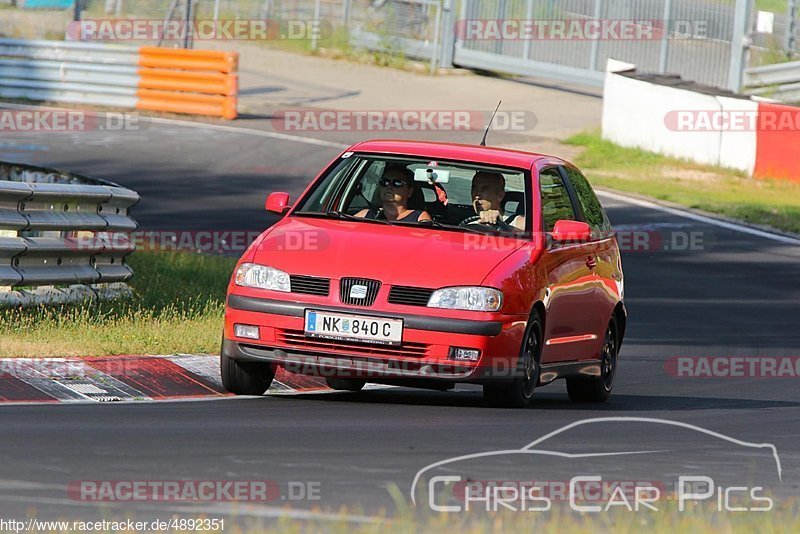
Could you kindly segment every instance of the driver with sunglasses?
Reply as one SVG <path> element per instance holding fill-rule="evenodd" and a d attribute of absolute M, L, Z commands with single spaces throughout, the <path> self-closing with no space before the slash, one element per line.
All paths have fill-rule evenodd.
<path fill-rule="evenodd" d="M 382 208 L 374 208 L 364 209 L 357 213 L 356 216 L 371 219 L 395 221 L 401 220 L 411 222 L 428 221 L 432 218 L 425 210 L 413 210 L 408 208 L 408 202 L 415 190 L 414 173 L 406 167 L 398 164 L 386 165 L 379 183 Z"/>

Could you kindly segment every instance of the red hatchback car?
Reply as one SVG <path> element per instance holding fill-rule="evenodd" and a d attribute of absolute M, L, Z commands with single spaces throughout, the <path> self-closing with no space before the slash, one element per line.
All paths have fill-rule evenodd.
<path fill-rule="evenodd" d="M 236 394 L 261 395 L 270 387 L 277 365 L 291 372 L 323 376 L 331 388 L 356 391 L 369 382 L 447 390 L 459 382 L 482 384 L 486 400 L 492 405 L 521 407 L 529 403 L 535 387 L 565 377 L 571 400 L 603 402 L 611 394 L 627 317 L 623 299 L 623 277 L 619 249 L 607 217 L 586 179 L 576 167 L 557 157 L 487 147 L 439 143 L 380 140 L 356 144 L 341 154 L 316 178 L 292 207 L 287 193 L 271 193 L 266 208 L 284 216 L 254 241 L 239 261 L 228 288 L 220 369 L 225 389 Z"/>

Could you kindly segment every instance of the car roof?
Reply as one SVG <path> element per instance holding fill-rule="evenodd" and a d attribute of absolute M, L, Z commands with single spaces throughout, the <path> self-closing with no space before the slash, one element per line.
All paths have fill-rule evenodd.
<path fill-rule="evenodd" d="M 474 162 L 502 166 L 529 169 L 536 161 L 544 159 L 557 163 L 568 163 L 558 158 L 551 156 L 523 151 L 485 146 L 425 141 L 391 140 L 369 140 L 352 145 L 348 150 L 353 152 L 393 154 L 425 157 L 433 159 L 439 159 Z"/>

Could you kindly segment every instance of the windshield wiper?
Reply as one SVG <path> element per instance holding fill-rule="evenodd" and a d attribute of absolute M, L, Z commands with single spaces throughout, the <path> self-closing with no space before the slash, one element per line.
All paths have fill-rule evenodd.
<path fill-rule="evenodd" d="M 294 215 L 306 216 L 337 219 L 350 220 L 362 222 L 369 222 L 383 224 L 391 224 L 391 222 L 384 220 L 369 219 L 348 214 L 343 212 L 333 210 L 329 210 L 325 212 L 309 211 L 300 211 L 294 212 Z"/>

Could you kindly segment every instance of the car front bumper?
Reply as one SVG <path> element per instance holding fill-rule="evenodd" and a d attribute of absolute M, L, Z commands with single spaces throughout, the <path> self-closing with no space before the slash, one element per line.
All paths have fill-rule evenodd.
<path fill-rule="evenodd" d="M 342 378 L 399 378 L 444 380 L 456 382 L 482 382 L 489 378 L 510 377 L 515 368 L 527 320 L 524 316 L 493 314 L 491 321 L 379 311 L 367 309 L 310 304 L 230 294 L 227 302 L 222 352 L 234 360 L 272 362 L 293 373 Z M 404 324 L 402 344 L 398 346 L 374 345 L 363 343 L 321 340 L 304 336 L 304 318 L 306 309 L 402 319 Z M 473 348 L 482 351 L 477 362 L 451 359 L 451 347 Z M 233 327 L 234 323 L 259 326 L 259 340 L 235 337 Z"/>

